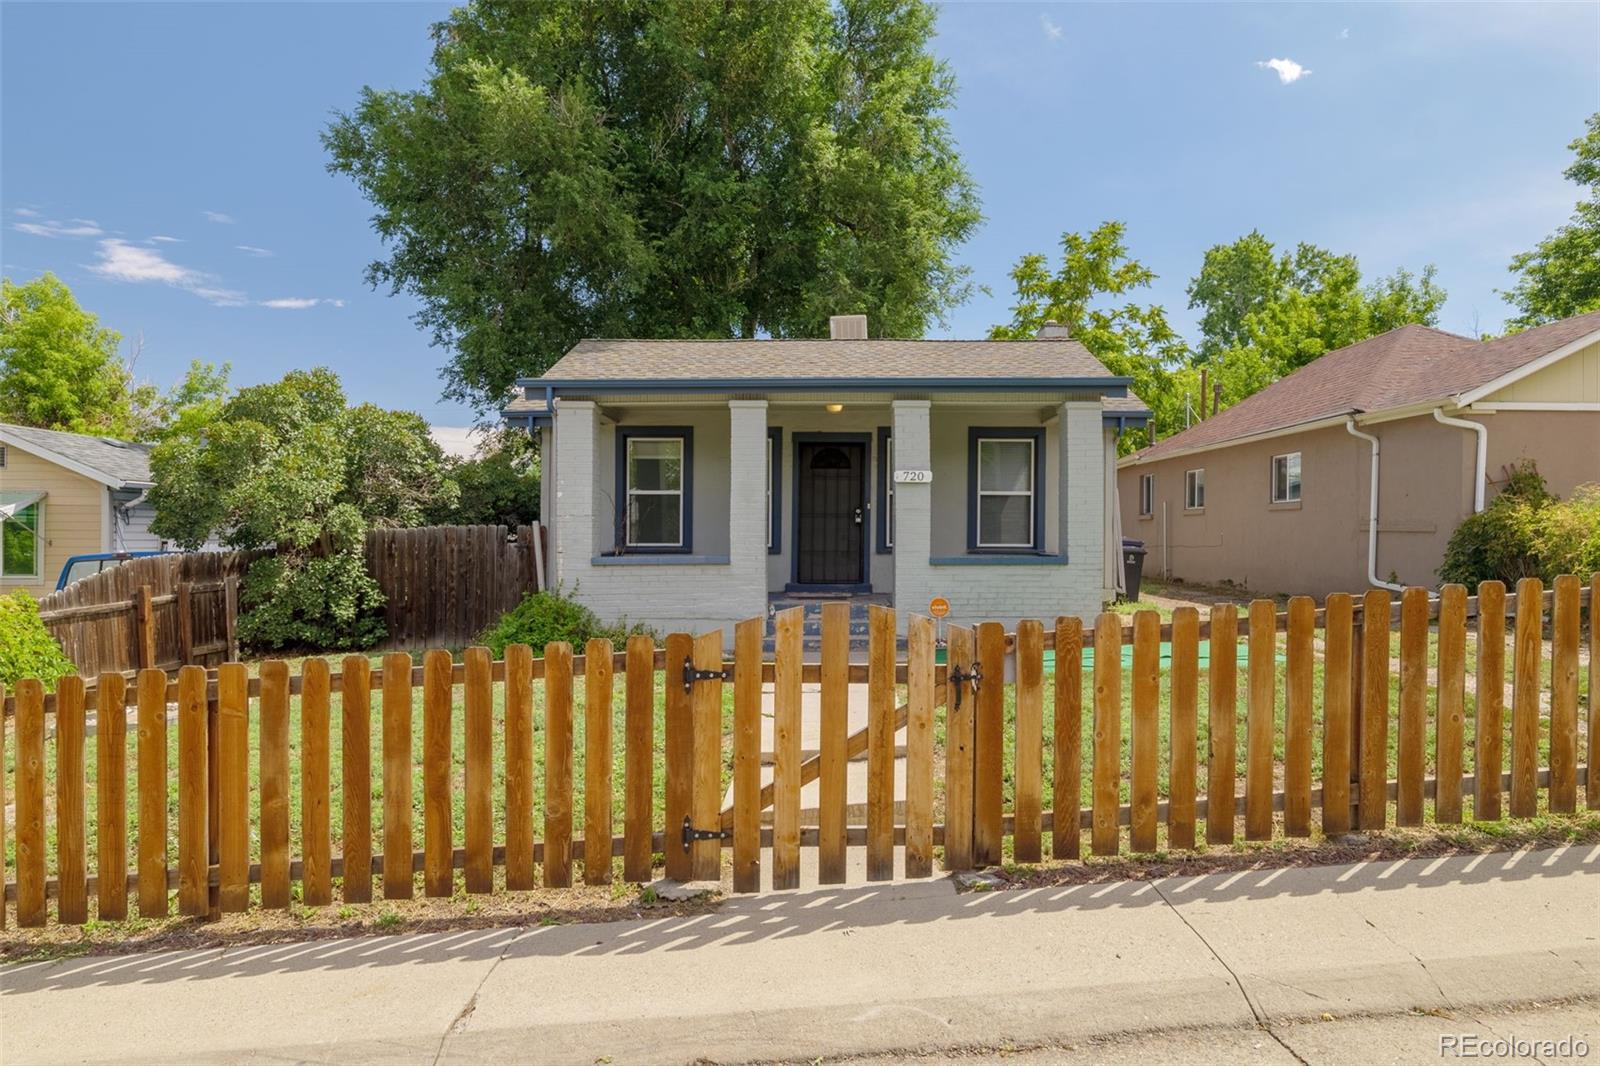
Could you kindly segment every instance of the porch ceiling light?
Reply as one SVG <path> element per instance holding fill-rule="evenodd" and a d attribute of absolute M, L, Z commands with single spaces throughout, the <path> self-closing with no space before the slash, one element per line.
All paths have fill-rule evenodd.
<path fill-rule="evenodd" d="M 841 403 L 829 403 L 825 405 L 825 410 L 831 414 L 836 414 L 842 412 L 844 405 Z"/>

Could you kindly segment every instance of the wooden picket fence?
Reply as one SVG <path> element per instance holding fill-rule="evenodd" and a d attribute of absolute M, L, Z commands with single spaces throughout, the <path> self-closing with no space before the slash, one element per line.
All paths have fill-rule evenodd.
<path fill-rule="evenodd" d="M 801 611 L 779 613 L 773 659 L 763 661 L 763 618 L 738 624 L 730 660 L 720 632 L 631 638 L 622 652 L 597 639 L 579 657 L 568 644 L 508 647 L 503 662 L 474 647 L 456 664 L 448 652 L 346 658 L 336 673 L 326 659 L 307 659 L 296 676 L 282 660 L 217 668 L 62 679 L 53 695 L 26 679 L 3 704 L 15 730 L 15 882 L 5 886 L 21 926 L 44 925 L 51 896 L 61 924 L 87 922 L 91 893 L 100 919 L 125 918 L 134 891 L 141 916 L 165 916 L 173 886 L 181 915 L 244 911 L 257 884 L 263 908 L 288 908 L 295 880 L 308 907 L 343 901 L 369 902 L 378 875 L 385 899 L 409 897 L 452 895 L 458 868 L 470 893 L 523 888 L 570 885 L 576 863 L 585 882 L 634 881 L 664 873 L 676 879 L 720 880 L 728 847 L 734 891 L 759 891 L 765 862 L 775 890 L 800 885 L 802 847 L 816 847 L 819 882 L 844 882 L 848 847 L 864 847 L 868 880 L 904 876 L 932 876 L 938 847 L 950 871 L 1000 863 L 1007 836 L 1017 862 L 1059 859 L 1080 859 L 1085 829 L 1094 855 L 1149 851 L 1194 848 L 1202 819 L 1209 844 L 1233 843 L 1240 814 L 1246 840 L 1311 836 L 1316 809 L 1325 835 L 1395 825 L 1443 824 L 1460 823 L 1468 795 L 1476 821 L 1551 812 L 1599 809 L 1597 691 L 1599 574 L 1585 588 L 1575 577 L 1478 588 L 1407 589 L 1396 605 L 1388 592 L 1292 599 L 1281 614 L 1272 600 L 1172 614 L 1101 615 L 1088 632 L 1078 618 L 948 628 L 947 664 L 938 662 L 934 620 L 908 616 L 903 656 L 892 609 L 871 611 L 868 662 L 851 664 L 848 608 L 832 603 L 823 612 L 820 662 L 804 662 Z M 801 758 L 802 684 L 819 684 L 819 751 Z M 847 824 L 846 763 L 866 758 L 865 824 Z M 456 838 L 453 731 L 457 689 L 462 697 L 464 834 Z M 87 711 L 95 710 L 95 871 L 88 869 Z M 129 867 L 127 707 L 135 707 L 136 859 Z M 1469 620 L 1476 627 L 1475 744 L 1464 750 Z M 47 856 L 47 735 L 53 722 L 55 863 Z M 772 781 L 762 784 L 763 688 L 772 685 Z M 1589 612 L 1587 730 L 1580 730 L 1580 643 L 1585 606 Z M 848 733 L 848 686 L 867 685 L 867 727 Z M 542 690 L 542 797 L 535 797 L 535 683 Z M 583 810 L 574 809 L 575 722 L 583 724 Z M 291 795 L 291 708 L 298 699 L 299 797 Z M 1200 742 L 1202 640 L 1208 645 L 1204 760 Z M 801 789 L 817 781 L 815 824 L 802 825 Z M 421 766 L 422 847 L 414 841 L 414 775 Z M 501 815 L 493 791 L 496 739 L 503 743 Z M 1164 757 L 1161 704 L 1163 644 L 1169 646 Z M 1400 665 L 1391 703 L 1391 633 L 1398 624 Z M 897 805 L 894 766 L 903 729 L 904 795 Z M 168 767 L 169 708 L 176 706 L 176 768 Z M 656 755 L 664 762 L 664 804 L 654 805 Z M 1130 687 L 1127 757 L 1122 738 L 1124 681 Z M 343 804 L 336 855 L 331 810 L 335 794 Z M 1503 699 L 1510 620 L 1512 700 Z M 421 751 L 414 750 L 413 716 L 420 687 Z M 1244 640 L 1244 715 L 1238 703 L 1240 639 Z M 176 812 L 176 866 L 170 861 L 168 819 Z M 732 684 L 731 729 L 724 729 L 724 685 Z M 336 742 L 342 765 L 336 794 L 330 766 Z M 1425 773 L 1430 716 L 1435 773 Z M 296 798 L 301 850 L 290 849 Z M 381 774 L 381 811 L 373 812 L 374 774 Z M 1093 647 L 1087 701 L 1082 654 Z M 1167 800 L 1158 800 L 1160 767 L 1167 767 Z M 1051 746 L 1046 750 L 1046 696 L 1051 696 Z M 1013 743 L 1007 808 L 1007 730 Z M 1085 740 L 1090 804 L 1083 806 Z"/>

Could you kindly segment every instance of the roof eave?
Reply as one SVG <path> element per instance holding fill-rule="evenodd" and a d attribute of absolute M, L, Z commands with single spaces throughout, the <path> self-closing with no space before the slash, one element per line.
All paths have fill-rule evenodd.
<path fill-rule="evenodd" d="M 0 442 L 20 450 L 113 489 L 118 489 L 132 486 L 148 487 L 153 483 L 129 481 L 95 468 L 52 450 L 0 430 Z"/>
<path fill-rule="evenodd" d="M 1526 362 L 1519 367 L 1473 389 L 1465 391 L 1455 398 L 1458 406 L 1466 406 L 1555 363 L 1590 345 L 1600 341 L 1600 330 L 1595 330 Z"/>
<path fill-rule="evenodd" d="M 829 389 L 847 389 L 853 391 L 940 391 L 1097 390 L 1106 395 L 1123 396 L 1132 382 L 1131 377 L 1105 375 L 1053 378 L 888 378 L 880 377 L 852 378 L 774 378 L 638 379 L 574 379 L 518 378 L 518 387 L 547 389 L 556 392 L 695 392 L 764 390 L 769 391 L 813 391 Z"/>

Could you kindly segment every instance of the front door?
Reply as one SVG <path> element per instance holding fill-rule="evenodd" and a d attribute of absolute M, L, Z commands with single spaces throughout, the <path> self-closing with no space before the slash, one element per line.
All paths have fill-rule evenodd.
<path fill-rule="evenodd" d="M 865 442 L 800 442 L 797 446 L 796 583 L 806 585 L 832 585 L 859 584 L 865 581 L 863 554 L 866 519 L 866 482 L 867 448 Z"/>

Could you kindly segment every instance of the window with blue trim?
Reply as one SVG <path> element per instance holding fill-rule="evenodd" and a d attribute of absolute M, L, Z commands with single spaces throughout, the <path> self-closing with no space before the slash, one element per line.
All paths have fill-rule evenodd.
<path fill-rule="evenodd" d="M 1044 505 L 1042 448 L 1043 434 L 1041 429 L 972 427 L 969 439 L 968 532 L 969 550 L 981 552 L 1035 552 L 1042 549 Z"/>
<path fill-rule="evenodd" d="M 687 552 L 692 546 L 692 430 L 688 427 L 622 427 L 617 430 L 617 499 L 619 518 L 619 547 L 628 552 Z"/>

